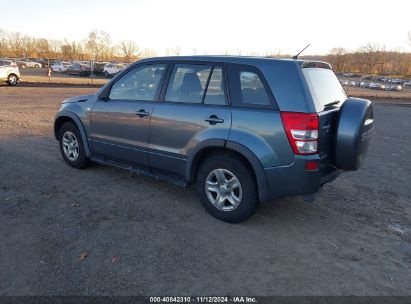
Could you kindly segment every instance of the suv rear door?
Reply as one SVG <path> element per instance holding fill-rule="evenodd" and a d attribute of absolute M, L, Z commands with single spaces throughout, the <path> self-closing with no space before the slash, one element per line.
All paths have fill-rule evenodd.
<path fill-rule="evenodd" d="M 285 135 L 280 114 L 275 98 L 263 74 L 258 67 L 251 65 L 229 63 L 228 66 L 228 73 L 232 118 L 232 125 L 227 145 L 230 149 L 232 144 L 239 144 L 251 151 L 261 162 L 264 168 L 290 164 L 293 160 L 293 154 Z"/>
<path fill-rule="evenodd" d="M 90 135 L 92 149 L 94 154 L 125 162 L 138 164 L 144 166 L 148 165 L 147 151 L 150 117 L 156 101 L 159 95 L 162 81 L 166 68 L 167 63 L 157 63 L 136 66 L 125 74 L 115 80 L 111 86 L 101 93 L 91 112 Z"/>
<path fill-rule="evenodd" d="M 338 79 L 332 70 L 327 66 L 315 65 L 311 64 L 306 66 L 303 65 L 302 70 L 304 76 L 307 82 L 308 87 L 312 97 L 316 111 L 319 117 L 319 144 L 318 151 L 321 157 L 323 164 L 330 164 L 334 163 L 334 153 L 333 148 L 335 143 L 338 114 L 341 106 L 347 98 L 346 94 Z"/>
<path fill-rule="evenodd" d="M 230 131 L 231 123 L 231 113 L 226 94 L 225 74 L 224 64 L 198 62 L 175 62 L 168 73 L 168 80 L 163 87 L 161 99 L 155 106 L 151 120 L 149 140 L 149 162 L 152 169 L 170 172 L 184 177 L 187 162 L 201 145 L 219 145 L 223 147 Z"/>

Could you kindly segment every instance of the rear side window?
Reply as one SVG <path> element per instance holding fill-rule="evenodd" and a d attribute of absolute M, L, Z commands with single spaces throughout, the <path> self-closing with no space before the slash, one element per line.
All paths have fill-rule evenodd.
<path fill-rule="evenodd" d="M 203 97 L 212 67 L 209 65 L 198 65 L 176 64 L 171 75 L 168 85 L 165 97 L 165 101 L 173 102 L 194 103 L 202 103 Z"/>
<path fill-rule="evenodd" d="M 256 73 L 243 71 L 240 74 L 240 83 L 242 99 L 242 103 L 246 104 L 269 105 L 270 103 L 269 95 L 265 89 L 263 84 L 260 78 Z"/>
<path fill-rule="evenodd" d="M 316 107 L 317 111 L 321 111 L 324 110 L 325 105 L 332 103 L 336 103 L 335 106 L 341 105 L 345 101 L 347 97 L 345 92 L 338 79 L 332 70 L 328 69 L 320 68 L 303 68 L 303 73 L 307 82 L 309 88 Z M 338 100 L 339 104 L 337 102 Z"/>
<path fill-rule="evenodd" d="M 229 64 L 229 83 L 231 99 L 233 106 L 257 108 L 271 108 L 275 106 L 274 98 L 261 72 L 255 66 L 245 65 Z"/>

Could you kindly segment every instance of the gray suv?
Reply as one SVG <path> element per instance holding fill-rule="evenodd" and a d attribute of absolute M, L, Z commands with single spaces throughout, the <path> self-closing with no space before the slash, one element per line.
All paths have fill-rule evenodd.
<path fill-rule="evenodd" d="M 59 143 L 63 158 L 71 167 L 84 168 L 90 162 L 111 165 L 169 181 L 184 187 L 194 183 L 201 201 L 207 211 L 220 220 L 234 223 L 243 221 L 253 214 L 259 204 L 283 196 L 302 195 L 309 201 L 322 185 L 333 180 L 342 170 L 357 170 L 363 161 L 373 128 L 373 114 L 371 101 L 348 97 L 328 63 L 313 61 L 242 57 L 200 56 L 144 59 L 133 64 L 120 73 L 95 94 L 71 98 L 64 101 L 55 117 L 54 134 Z"/>

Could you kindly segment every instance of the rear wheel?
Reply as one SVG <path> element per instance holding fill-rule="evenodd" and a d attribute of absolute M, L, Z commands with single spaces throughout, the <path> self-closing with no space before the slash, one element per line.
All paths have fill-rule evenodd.
<path fill-rule="evenodd" d="M 86 167 L 90 163 L 86 155 L 80 132 L 75 124 L 71 122 L 67 122 L 60 128 L 59 133 L 59 144 L 61 153 L 66 163 L 75 168 L 81 169 Z"/>
<path fill-rule="evenodd" d="M 107 71 L 105 71 L 104 74 L 106 78 L 109 78 L 109 75 Z"/>
<path fill-rule="evenodd" d="M 231 223 L 238 223 L 243 221 L 250 217 L 255 211 L 258 204 L 257 188 L 253 177 L 250 173 L 250 169 L 245 165 L 241 159 L 231 155 L 213 155 L 205 160 L 201 165 L 197 173 L 196 186 L 199 197 L 205 209 L 217 219 Z"/>
<path fill-rule="evenodd" d="M 13 86 L 17 85 L 18 79 L 16 75 L 14 74 L 10 74 L 8 77 L 8 82 L 7 80 L 8 85 Z"/>

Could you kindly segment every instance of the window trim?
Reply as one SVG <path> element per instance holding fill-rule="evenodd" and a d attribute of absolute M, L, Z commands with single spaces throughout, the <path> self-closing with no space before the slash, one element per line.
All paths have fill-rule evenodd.
<path fill-rule="evenodd" d="M 165 76 L 160 96 L 158 101 L 169 104 L 179 104 L 194 105 L 207 106 L 226 107 L 230 105 L 229 101 L 228 88 L 227 84 L 228 84 L 226 77 L 226 64 L 221 62 L 203 61 L 176 60 L 170 62 L 169 68 Z M 201 102 L 199 103 L 178 102 L 174 101 L 166 101 L 165 98 L 167 90 L 171 77 L 173 70 L 176 65 L 197 65 L 210 66 L 211 68 L 204 91 Z M 222 78 L 224 90 L 224 94 L 225 104 L 223 105 L 205 104 L 204 102 L 208 87 L 208 85 L 215 67 L 221 67 L 223 77 Z"/>
<path fill-rule="evenodd" d="M 232 63 L 228 63 L 227 65 L 229 89 L 231 101 L 231 107 L 236 108 L 268 109 L 274 110 L 278 111 L 279 109 L 272 91 L 266 79 L 261 71 L 258 67 L 252 65 Z M 269 98 L 269 104 L 267 105 L 246 103 L 242 102 L 240 72 L 250 72 L 256 74 L 260 79 L 267 94 Z"/>
<path fill-rule="evenodd" d="M 136 102 L 158 102 L 161 93 L 163 88 L 164 82 L 170 66 L 170 62 L 166 61 L 154 61 L 141 63 L 135 65 L 131 65 L 122 71 L 112 80 L 108 84 L 101 92 L 98 96 L 98 100 L 101 100 L 106 102 L 110 101 L 114 102 L 126 100 Z M 154 96 L 153 100 L 150 101 L 146 100 L 140 100 L 118 99 L 112 100 L 109 98 L 113 85 L 129 73 L 136 69 L 147 67 L 152 65 L 164 65 L 165 67 L 164 71 L 159 83 L 160 84 Z"/>

